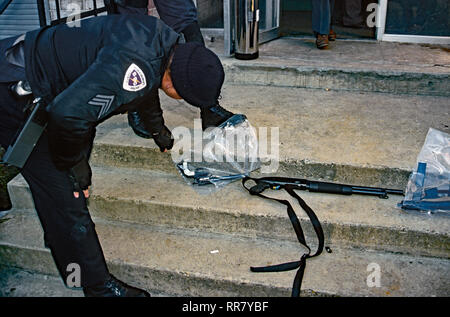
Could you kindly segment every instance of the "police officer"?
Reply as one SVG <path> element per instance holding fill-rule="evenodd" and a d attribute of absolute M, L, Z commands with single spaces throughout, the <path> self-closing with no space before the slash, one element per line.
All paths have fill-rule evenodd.
<path fill-rule="evenodd" d="M 196 42 L 205 45 L 197 19 L 197 10 L 192 0 L 153 0 L 161 19 L 168 25 L 177 32 L 183 34 L 184 38 L 186 42 Z M 135 134 L 144 138 L 152 138 L 153 130 L 147 124 L 149 121 L 148 109 L 161 111 L 159 95 L 157 92 L 149 99 L 153 105 L 145 105 L 132 111 L 128 111 L 128 121 Z M 108 9 L 108 14 L 137 14 L 148 15 L 148 0 L 106 0 L 105 5 Z M 229 116 L 229 113 L 219 105 L 211 105 L 211 107 L 205 107 L 201 109 L 202 119 L 209 118 L 208 125 L 203 119 L 203 129 L 219 124 L 212 118 L 217 118 L 220 122 L 223 116 Z"/>
<path fill-rule="evenodd" d="M 51 252 L 62 278 L 66 282 L 68 264 L 77 263 L 81 269 L 81 283 L 86 296 L 150 296 L 146 291 L 132 287 L 117 279 L 109 273 L 95 229 L 87 207 L 88 189 L 91 183 L 91 171 L 88 161 L 97 125 L 113 115 L 147 107 L 145 125 L 151 131 L 153 139 L 163 152 L 174 145 L 170 132 L 165 125 L 160 109 L 152 109 L 152 103 L 148 101 L 160 87 L 171 98 L 183 99 L 192 105 L 202 108 L 209 108 L 216 105 L 224 78 L 223 68 L 217 56 L 202 45 L 195 43 L 180 43 L 180 36 L 160 20 L 153 17 L 142 15 L 112 15 L 80 20 L 81 27 L 71 27 L 65 24 L 52 27 L 45 27 L 28 33 L 23 37 L 10 38 L 0 42 L 0 144 L 5 148 L 14 141 L 15 136 L 26 118 L 25 108 L 30 99 L 39 97 L 46 106 L 48 125 L 21 172 L 29 185 L 40 221 L 44 230 L 44 239 Z M 28 82 L 33 97 L 21 97 L 13 90 L 18 80 Z M 202 122 L 207 126 L 226 120 L 232 113 L 226 112 L 221 114 L 217 113 L 202 118 Z"/>

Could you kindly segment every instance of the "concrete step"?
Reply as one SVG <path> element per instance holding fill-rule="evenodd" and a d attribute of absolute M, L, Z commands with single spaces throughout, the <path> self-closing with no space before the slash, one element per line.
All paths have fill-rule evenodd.
<path fill-rule="evenodd" d="M 66 288 L 60 277 L 57 277 L 53 275 L 43 274 L 25 270 L 19 268 L 6 266 L 0 266 L 0 297 L 82 297 L 84 296 L 81 290 L 77 290 Z"/>
<path fill-rule="evenodd" d="M 84 297 L 83 290 L 66 287 L 60 277 L 55 275 L 45 274 L 10 266 L 0 266 L 0 297 L 72 297 Z M 171 297 L 172 295 L 153 290 L 151 295 L 154 297 Z"/>
<path fill-rule="evenodd" d="M 260 137 L 266 134 L 270 142 L 274 128 L 278 128 L 279 139 L 268 145 L 268 154 L 275 154 L 271 147 L 278 151 L 279 165 L 272 165 L 279 168 L 273 174 L 286 176 L 328 180 L 343 183 L 389 187 L 404 189 L 410 172 L 416 168 L 416 159 L 430 127 L 450 133 L 448 98 L 444 97 L 394 95 L 389 94 L 342 92 L 294 88 L 230 85 L 225 85 L 221 102 L 223 106 L 233 112 L 246 114 L 250 122 L 258 131 Z M 136 137 L 128 125 L 126 115 L 112 117 L 99 126 L 92 158 L 94 164 L 122 167 L 138 167 L 173 172 L 173 165 L 169 154 L 161 154 L 152 141 Z M 168 98 L 160 94 L 167 126 L 172 129 L 179 127 L 194 128 L 194 119 L 199 119 L 199 110 L 185 103 Z M 265 133 L 259 128 L 268 128 Z"/>
<path fill-rule="evenodd" d="M 111 272 L 128 283 L 150 290 L 156 290 L 182 296 L 289 296 L 295 271 L 265 274 L 250 272 L 249 267 L 297 260 L 303 252 L 297 243 L 285 241 L 256 238 L 238 238 L 230 236 L 204 233 L 194 230 L 185 230 L 165 229 L 128 223 L 110 222 L 95 218 L 97 231 Z M 304 295 L 325 296 L 447 296 L 449 289 L 449 263 L 447 259 L 417 257 L 388 253 L 380 253 L 364 250 L 351 250 L 335 248 L 332 253 L 326 253 L 308 262 L 302 288 Z M 0 264 L 19 267 L 37 272 L 56 275 L 56 270 L 48 250 L 43 248 L 43 234 L 35 212 L 15 210 L 8 215 L 9 220 L 0 223 Z M 372 271 L 371 267 L 379 267 L 380 287 L 368 287 L 367 281 Z"/>
<path fill-rule="evenodd" d="M 95 167 L 93 171 L 93 184 L 89 201 L 89 208 L 93 216 L 111 221 L 117 221 L 173 228 L 193 229 L 210 232 L 248 237 L 275 238 L 281 241 L 297 241 L 286 213 L 286 207 L 278 203 L 249 195 L 239 182 L 232 183 L 210 195 L 200 194 L 185 183 L 181 176 L 147 170 L 106 167 Z M 364 196 L 344 196 L 303 192 L 298 192 L 314 210 L 322 223 L 326 239 L 326 244 L 332 247 L 354 247 L 447 258 L 450 254 L 450 221 L 449 217 L 432 216 L 406 212 L 396 207 L 401 198 L 392 196 L 388 199 Z M 8 184 L 14 209 L 33 209 L 34 206 L 26 183 L 20 175 Z M 296 210 L 299 218 L 305 223 L 305 234 L 309 237 L 316 237 L 306 215 L 296 203 L 284 192 L 273 191 L 267 194 L 273 197 L 289 199 Z"/>
<path fill-rule="evenodd" d="M 331 49 L 323 51 L 316 49 L 314 39 L 284 37 L 264 44 L 260 46 L 260 58 L 250 61 L 241 61 L 234 58 L 222 56 L 222 60 L 226 74 L 226 81 L 230 83 L 243 84 L 255 84 L 269 86 L 277 86 L 328 89 L 371 92 L 379 92 L 414 95 L 436 95 L 449 96 L 450 74 L 450 61 L 448 53 L 450 46 L 439 46 L 393 43 L 370 41 L 353 41 L 339 40 L 331 44 Z M 223 54 L 223 44 L 220 40 L 213 42 L 207 42 L 207 46 L 219 54 Z"/>

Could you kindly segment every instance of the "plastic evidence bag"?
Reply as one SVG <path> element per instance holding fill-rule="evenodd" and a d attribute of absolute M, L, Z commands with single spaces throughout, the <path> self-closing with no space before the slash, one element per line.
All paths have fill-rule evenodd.
<path fill-rule="evenodd" d="M 423 146 L 417 158 L 417 171 L 412 172 L 409 178 L 405 192 L 405 198 L 399 205 L 402 209 L 411 210 L 416 210 L 431 213 L 444 213 L 448 215 L 450 211 L 450 135 L 436 129 L 430 128 Z"/>
<path fill-rule="evenodd" d="M 182 157 L 174 161 L 175 165 L 185 181 L 201 194 L 208 194 L 217 190 L 232 182 L 243 178 L 260 167 L 260 160 L 258 156 L 258 141 L 255 129 L 250 124 L 246 116 L 241 114 L 236 114 L 217 127 L 212 129 L 211 128 L 202 133 L 201 139 L 195 137 L 192 143 L 194 145 L 187 150 L 183 152 Z"/>

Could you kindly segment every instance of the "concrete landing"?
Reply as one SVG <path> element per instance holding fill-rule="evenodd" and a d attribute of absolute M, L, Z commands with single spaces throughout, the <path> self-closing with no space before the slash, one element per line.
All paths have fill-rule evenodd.
<path fill-rule="evenodd" d="M 388 92 L 406 94 L 428 94 L 449 96 L 450 54 L 450 45 L 440 46 L 394 43 L 371 41 L 338 40 L 330 45 L 330 49 L 324 51 L 316 49 L 314 39 L 308 38 L 283 37 L 260 45 L 260 58 L 250 61 L 240 61 L 233 57 L 221 56 L 225 68 L 227 81 L 239 83 L 314 88 L 361 91 L 369 91 Z M 207 45 L 219 55 L 223 55 L 223 40 L 218 38 L 213 42 L 207 41 Z"/>

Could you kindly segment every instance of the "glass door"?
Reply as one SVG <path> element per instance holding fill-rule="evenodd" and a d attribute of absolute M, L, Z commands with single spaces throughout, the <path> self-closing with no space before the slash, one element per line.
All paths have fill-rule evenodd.
<path fill-rule="evenodd" d="M 263 43 L 278 37 L 278 32 L 280 24 L 280 0 L 259 0 L 260 15 L 259 28 L 259 43 Z"/>
<path fill-rule="evenodd" d="M 280 24 L 280 0 L 258 0 L 259 10 L 259 42 L 260 44 L 271 40 L 277 38 Z M 235 10 L 235 0 L 224 0 L 223 3 L 224 29 L 224 55 L 232 55 L 234 52 L 235 28 L 234 30 Z"/>

